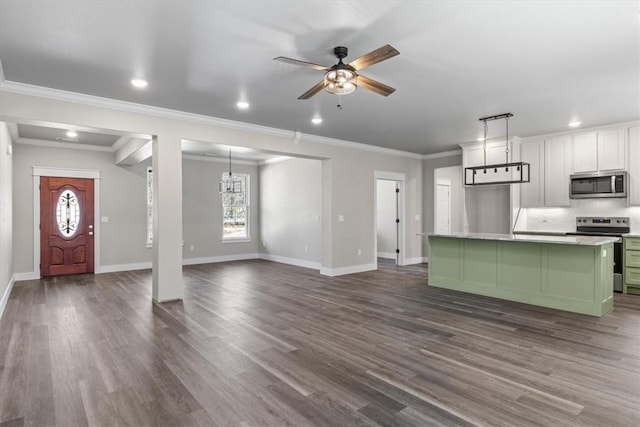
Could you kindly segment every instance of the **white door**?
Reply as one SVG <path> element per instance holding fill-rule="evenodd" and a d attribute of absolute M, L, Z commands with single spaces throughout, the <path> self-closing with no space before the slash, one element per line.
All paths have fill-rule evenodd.
<path fill-rule="evenodd" d="M 436 208 L 436 232 L 442 234 L 450 234 L 451 230 L 450 199 L 450 183 L 437 183 Z"/>

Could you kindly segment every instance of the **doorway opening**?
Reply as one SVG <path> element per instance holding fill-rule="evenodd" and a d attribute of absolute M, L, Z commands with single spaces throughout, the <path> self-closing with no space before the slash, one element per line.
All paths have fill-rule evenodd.
<path fill-rule="evenodd" d="M 374 249 L 376 269 L 378 264 L 378 258 L 392 261 L 397 265 L 404 265 L 404 238 L 405 232 L 404 217 L 404 174 L 375 171 L 374 208 Z"/>

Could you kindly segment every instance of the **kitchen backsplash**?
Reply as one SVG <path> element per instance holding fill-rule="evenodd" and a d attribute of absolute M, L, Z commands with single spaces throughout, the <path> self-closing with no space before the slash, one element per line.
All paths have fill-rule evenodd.
<path fill-rule="evenodd" d="M 640 233 L 640 207 L 636 206 L 628 206 L 626 199 L 582 199 L 580 200 L 571 200 L 571 207 L 561 208 L 528 208 L 522 209 L 518 221 L 514 230 L 521 231 L 556 231 L 560 232 L 575 231 L 576 223 L 576 217 L 582 216 L 587 217 L 593 216 L 594 217 L 604 216 L 613 217 L 630 217 L 631 233 Z"/>

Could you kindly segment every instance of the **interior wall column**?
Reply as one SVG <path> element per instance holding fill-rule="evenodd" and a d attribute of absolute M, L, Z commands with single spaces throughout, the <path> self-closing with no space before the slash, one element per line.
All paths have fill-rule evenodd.
<path fill-rule="evenodd" d="M 333 224 L 332 219 L 333 215 L 332 194 L 332 163 L 330 159 L 322 160 L 321 171 L 322 210 L 322 219 L 321 226 L 322 244 L 321 271 L 332 268 L 333 264 L 333 253 L 332 240 Z"/>
<path fill-rule="evenodd" d="M 154 301 L 163 302 L 182 299 L 183 295 L 182 260 L 182 163 L 181 140 L 178 136 L 167 133 L 160 133 L 152 141 L 153 195 L 153 247 L 152 270 L 152 296 Z"/>

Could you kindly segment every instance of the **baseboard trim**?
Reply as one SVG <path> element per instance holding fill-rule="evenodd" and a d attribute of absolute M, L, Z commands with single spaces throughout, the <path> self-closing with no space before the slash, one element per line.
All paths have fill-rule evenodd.
<path fill-rule="evenodd" d="M 396 258 L 396 254 L 395 253 L 383 252 L 378 252 L 377 255 L 378 258 L 390 259 L 394 259 Z"/>
<path fill-rule="evenodd" d="M 261 254 L 255 253 L 250 253 L 248 254 L 238 254 L 219 256 L 209 257 L 193 258 L 189 258 L 183 259 L 182 264 L 185 265 L 192 265 L 214 263 L 233 261 L 249 260 L 254 259 L 259 259 Z"/>
<path fill-rule="evenodd" d="M 361 265 L 358 265 L 334 268 L 321 267 L 320 274 L 333 277 L 336 276 L 351 274 L 363 272 L 376 270 L 377 268 L 376 264 L 365 264 Z"/>
<path fill-rule="evenodd" d="M 14 284 L 16 280 L 15 279 L 16 275 L 14 273 L 10 279 L 0 302 L 0 319 L 1 319 L 5 309 L 8 302 L 8 300 Z"/>
<path fill-rule="evenodd" d="M 424 263 L 428 263 L 428 257 L 414 257 L 416 258 L 411 258 L 405 259 L 403 265 L 408 265 Z"/>
<path fill-rule="evenodd" d="M 15 273 L 14 276 L 15 281 L 36 280 L 40 279 L 41 277 L 39 273 L 33 272 L 23 272 L 21 273 Z"/>
<path fill-rule="evenodd" d="M 294 258 L 285 257 L 276 255 L 260 253 L 260 259 L 281 263 L 306 268 L 317 270 L 321 270 L 321 263 L 305 260 Z"/>
<path fill-rule="evenodd" d="M 152 268 L 152 262 L 141 262 L 139 263 L 134 263 L 114 265 L 109 265 L 101 266 L 96 269 L 94 273 L 97 274 L 110 273 L 115 272 L 130 271 L 148 269 Z"/>

